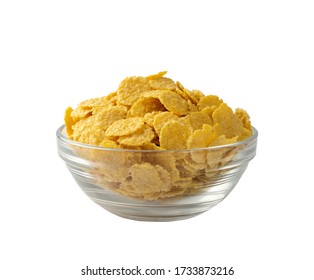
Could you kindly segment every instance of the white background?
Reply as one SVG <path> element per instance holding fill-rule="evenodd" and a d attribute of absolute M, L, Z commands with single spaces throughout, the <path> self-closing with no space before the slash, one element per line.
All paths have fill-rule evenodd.
<path fill-rule="evenodd" d="M 79 275 L 84 266 L 113 268 L 134 266 L 173 269 L 177 266 L 233 266 L 236 275 L 217 279 L 313 279 L 313 211 L 313 155 L 314 31 L 314 10 L 311 1 L 199 1 L 138 1 L 67 1 L 0 1 L 0 53 L 1 181 L 0 279 L 106 279 Z M 64 108 L 75 105 L 84 99 L 102 96 L 116 89 L 120 80 L 129 75 L 148 75 L 162 70 L 168 70 L 168 76 L 181 82 L 188 88 L 219 95 L 231 106 L 244 108 L 250 113 L 253 124 L 259 131 L 258 153 L 235 189 L 220 205 L 195 218 L 179 222 L 161 223 L 137 222 L 116 217 L 92 202 L 81 192 L 57 154 L 55 132 L 63 121 Z M 179 279 L 216 279 L 208 277 L 177 277 Z M 109 279 L 127 279 L 131 277 L 113 277 Z M 169 274 L 160 279 L 174 279 Z"/>

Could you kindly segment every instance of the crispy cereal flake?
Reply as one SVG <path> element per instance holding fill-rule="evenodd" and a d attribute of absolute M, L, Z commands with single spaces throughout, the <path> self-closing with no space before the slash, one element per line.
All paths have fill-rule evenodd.
<path fill-rule="evenodd" d="M 176 87 L 176 85 L 174 81 L 170 79 L 165 77 L 161 77 L 161 78 L 149 80 L 149 84 L 152 89 L 160 90 L 165 89 L 170 90 L 174 90 Z"/>
<path fill-rule="evenodd" d="M 137 117 L 133 117 L 131 118 L 123 119 L 116 121 L 108 127 L 105 133 L 106 138 L 107 137 L 116 137 L 130 135 L 140 130 L 144 127 L 144 122 L 143 118 Z"/>
<path fill-rule="evenodd" d="M 153 123 L 154 128 L 157 134 L 160 135 L 160 132 L 162 128 L 168 121 L 173 120 L 179 120 L 179 117 L 171 112 L 167 111 L 166 112 L 162 112 L 158 114 L 155 115 Z"/>
<path fill-rule="evenodd" d="M 145 114 L 158 111 L 165 111 L 166 109 L 163 105 L 158 99 L 150 97 L 143 97 L 139 99 L 132 105 L 132 106 L 129 111 L 129 116 L 137 117 L 135 116 L 141 117 L 145 116 Z"/>
<path fill-rule="evenodd" d="M 160 144 L 161 148 L 168 150 L 186 149 L 187 145 L 187 140 L 191 134 L 192 132 L 192 128 L 183 121 L 176 121 L 172 120 L 170 121 L 169 121 L 163 126 L 161 130 L 159 140 L 160 138 Z"/>
<path fill-rule="evenodd" d="M 141 194 L 148 193 L 153 193 L 163 191 L 167 191 L 171 188 L 170 181 L 170 176 L 168 172 L 159 165 L 153 165 L 149 163 L 145 162 L 138 164 L 134 164 L 130 169 L 131 181 L 131 185 L 130 185 L 132 192 Z"/>
<path fill-rule="evenodd" d="M 124 136 L 118 138 L 118 143 L 124 145 L 131 147 L 138 147 L 144 145 L 145 145 L 151 142 L 155 136 L 154 132 L 152 130 L 148 125 L 144 125 L 141 129 L 131 134 Z"/>
<path fill-rule="evenodd" d="M 222 102 L 223 104 L 223 102 L 218 96 L 214 95 L 209 95 L 201 97 L 197 105 L 200 111 L 206 107 L 209 107 L 214 106 L 219 107 Z"/>
<path fill-rule="evenodd" d="M 146 77 L 148 80 L 157 79 L 162 77 L 168 72 L 166 71 L 162 71 L 156 74 L 153 74 Z"/>
<path fill-rule="evenodd" d="M 215 139 L 216 135 L 214 131 L 212 126 L 208 124 L 204 124 L 202 129 L 195 130 L 192 135 L 188 138 L 187 143 L 187 147 L 188 149 L 199 148 L 204 148 L 209 146 L 211 142 Z"/>
<path fill-rule="evenodd" d="M 223 134 L 228 138 L 232 138 L 236 136 L 241 135 L 243 132 L 243 125 L 240 119 L 234 114 L 232 110 L 226 103 L 222 103 L 212 114 L 214 124 L 215 123 L 219 123 L 221 127 L 222 131 L 222 135 Z"/>
<path fill-rule="evenodd" d="M 125 79 L 121 82 L 117 91 L 118 100 L 118 104 L 123 105 L 132 106 L 138 99 L 138 98 L 142 97 L 144 92 L 149 91 L 151 88 L 149 84 L 149 80 L 147 78 L 141 77 L 134 77 L 134 76 Z"/>
<path fill-rule="evenodd" d="M 205 123 L 206 124 L 212 125 L 213 123 L 209 115 L 203 112 L 191 112 L 191 113 L 184 117 L 185 121 L 193 128 L 193 130 L 201 129 Z"/>
<path fill-rule="evenodd" d="M 75 123 L 71 115 L 71 114 L 73 111 L 74 110 L 70 107 L 68 107 L 65 112 L 64 118 L 66 129 L 67 134 L 70 138 L 72 136 L 73 132 L 73 128 L 72 128 Z"/>
<path fill-rule="evenodd" d="M 171 91 L 167 90 L 162 90 L 160 93 L 159 98 L 161 102 L 165 107 L 167 110 L 175 114 L 176 115 L 180 116 L 188 114 L 188 105 L 187 101 L 177 94 Z"/>

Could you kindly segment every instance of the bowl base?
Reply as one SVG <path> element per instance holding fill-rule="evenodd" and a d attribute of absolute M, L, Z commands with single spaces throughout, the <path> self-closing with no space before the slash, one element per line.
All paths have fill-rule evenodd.
<path fill-rule="evenodd" d="M 214 193 L 208 194 L 208 190 L 203 193 L 200 191 L 193 195 L 182 197 L 175 199 L 156 201 L 148 201 L 124 197 L 116 193 L 103 189 L 85 185 L 83 190 L 92 201 L 111 213 L 120 217 L 127 219 L 139 221 L 160 222 L 176 221 L 189 219 L 199 215 L 209 210 L 223 200 L 227 195 L 231 188 L 226 191 L 219 190 Z"/>
<path fill-rule="evenodd" d="M 131 220 L 147 222 L 168 222 L 184 220 L 189 219 L 202 214 L 203 213 L 208 211 L 207 210 L 197 213 L 181 215 L 171 216 L 135 216 L 127 214 L 123 214 L 110 211 L 109 212 L 119 217 Z"/>
<path fill-rule="evenodd" d="M 233 188 L 235 186 L 234 181 L 231 183 L 226 183 L 220 186 L 202 189 L 188 195 L 174 198 L 160 200 L 150 201 L 123 196 L 108 189 L 91 184 L 88 182 L 83 182 L 81 181 L 79 185 L 83 191 L 92 201 L 111 213 L 120 217 L 131 220 L 155 222 L 166 222 L 183 220 L 192 218 L 201 214 L 209 210 L 224 200 Z"/>
<path fill-rule="evenodd" d="M 94 202 L 109 212 L 117 216 L 127 219 L 139 221 L 156 222 L 166 222 L 183 220 L 192 218 L 201 214 L 209 210 L 223 200 L 221 199 L 214 201 L 204 203 L 197 203 L 185 205 L 177 205 L 157 204 L 153 204 L 148 207 L 141 205 L 132 205 L 132 207 L 126 207 L 121 205 L 104 203 L 105 202 L 96 199 L 92 199 Z"/>

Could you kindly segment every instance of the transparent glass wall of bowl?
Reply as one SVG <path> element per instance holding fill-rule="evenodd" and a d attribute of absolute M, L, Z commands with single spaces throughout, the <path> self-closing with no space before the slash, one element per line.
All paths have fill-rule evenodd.
<path fill-rule="evenodd" d="M 234 188 L 245 171 L 249 163 L 255 157 L 258 133 L 255 127 L 253 136 L 247 140 L 230 145 L 221 146 L 201 149 L 165 151 L 148 151 L 113 149 L 108 149 L 79 143 L 68 139 L 65 132 L 64 125 L 57 130 L 58 154 L 64 162 L 80 188 L 91 200 L 105 209 L 121 217 L 137 220 L 150 221 L 170 221 L 190 218 L 208 210 L 222 201 Z M 161 181 L 168 186 L 157 186 L 156 180 L 147 185 L 151 178 L 145 178 L 145 172 L 138 174 L 136 185 L 133 172 L 136 168 L 143 167 L 158 166 L 157 169 L 163 174 L 165 169 L 170 175 L 166 178 L 170 181 Z M 150 186 L 157 188 L 153 194 L 145 194 Z M 133 195 L 132 190 L 143 192 L 143 196 L 139 195 Z M 204 164 L 199 163 L 203 156 L 206 160 Z M 143 184 L 138 183 L 139 179 L 143 179 Z M 179 195 L 173 195 L 176 190 Z M 147 172 L 148 177 L 153 173 Z M 182 190 L 176 186 L 182 186 Z M 160 187 L 160 193 L 156 190 Z M 153 200 L 154 196 L 158 198 Z"/>

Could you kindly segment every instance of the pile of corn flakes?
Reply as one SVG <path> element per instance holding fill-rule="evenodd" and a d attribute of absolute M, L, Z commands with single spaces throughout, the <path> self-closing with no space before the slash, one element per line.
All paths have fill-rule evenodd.
<path fill-rule="evenodd" d="M 76 109 L 67 108 L 65 114 L 65 122 L 67 134 L 70 140 L 111 149 L 87 149 L 81 148 L 80 155 L 96 163 L 95 171 L 98 176 L 98 185 L 115 191 L 126 196 L 151 200 L 173 197 L 190 193 L 202 187 L 209 182 L 219 173 L 217 169 L 231 161 L 236 149 L 231 147 L 216 149 L 196 149 L 230 144 L 247 139 L 253 134 L 249 116 L 245 110 L 239 109 L 233 110 L 216 95 L 205 95 L 199 90 L 188 90 L 180 83 L 165 77 L 166 71 L 156 74 L 145 77 L 135 76 L 125 78 L 120 84 L 117 90 L 103 97 L 90 99 L 80 103 Z"/>

